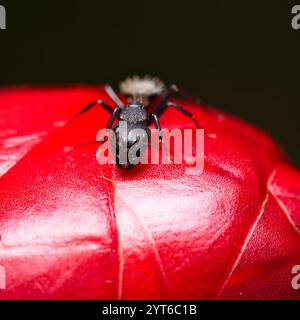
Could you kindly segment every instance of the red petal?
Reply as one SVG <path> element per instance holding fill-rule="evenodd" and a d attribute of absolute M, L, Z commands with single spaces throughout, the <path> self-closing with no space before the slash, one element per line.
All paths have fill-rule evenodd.
<path fill-rule="evenodd" d="M 185 165 L 145 165 L 136 167 L 130 172 L 121 172 L 113 166 L 99 166 L 95 158 L 96 147 L 88 147 L 67 153 L 64 148 L 95 139 L 96 131 L 105 126 L 108 114 L 99 108 L 92 111 L 71 125 L 59 129 L 56 122 L 66 120 L 82 106 L 96 98 L 110 101 L 101 88 L 72 87 L 64 88 L 8 90 L 0 92 L 2 144 L 6 147 L 1 149 L 2 166 L 0 184 L 1 216 L 0 220 L 1 240 L 0 262 L 7 270 L 7 289 L 0 292 L 0 298 L 11 299 L 123 298 L 128 299 L 155 298 L 197 299 L 202 298 L 244 298 L 297 297 L 291 286 L 291 266 L 299 261 L 299 173 L 286 164 L 281 151 L 266 134 L 241 121 L 219 111 L 185 103 L 186 107 L 195 114 L 207 133 L 205 140 L 205 169 L 202 175 L 188 175 Z M 192 128 L 193 124 L 182 115 L 170 110 L 162 117 L 161 126 L 167 128 Z M 6 139 L 15 141 L 24 136 L 28 137 L 28 143 L 10 149 Z"/>
<path fill-rule="evenodd" d="M 279 164 L 274 170 L 274 174 L 268 185 L 268 192 L 264 209 L 258 218 L 245 243 L 235 267 L 222 292 L 221 297 L 225 298 L 268 299 L 299 299 L 299 292 L 292 288 L 291 281 L 293 276 L 291 272 L 294 265 L 299 265 L 300 258 L 300 230 L 299 219 L 300 199 L 299 194 L 300 172 L 285 164 Z"/>

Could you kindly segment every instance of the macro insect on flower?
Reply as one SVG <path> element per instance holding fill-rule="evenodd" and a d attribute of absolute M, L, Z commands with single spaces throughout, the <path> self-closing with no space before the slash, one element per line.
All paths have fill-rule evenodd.
<path fill-rule="evenodd" d="M 145 152 L 148 146 L 148 142 L 150 139 L 150 131 L 149 126 L 154 123 L 159 136 L 160 141 L 162 141 L 161 127 L 159 119 L 167 108 L 173 108 L 177 110 L 194 121 L 196 128 L 200 128 L 199 124 L 192 113 L 176 103 L 168 101 L 173 93 L 179 92 L 177 85 L 172 85 L 167 88 L 163 82 L 156 78 L 152 78 L 148 76 L 142 78 L 135 75 L 133 78 L 128 78 L 120 84 L 120 91 L 126 98 L 126 104 L 123 103 L 111 86 L 107 85 L 105 88 L 107 93 L 115 103 L 114 107 L 101 100 L 94 101 L 81 109 L 71 120 L 71 122 L 81 116 L 94 107 L 99 106 L 105 109 L 111 115 L 105 129 L 112 129 L 115 135 L 116 139 L 113 149 L 115 153 L 117 166 L 121 169 L 129 169 L 135 166 L 139 162 L 141 157 Z M 140 147 L 135 154 L 130 154 L 129 149 L 138 143 Z M 119 125 L 122 120 L 126 126 L 126 130 Z M 147 108 L 151 106 L 152 113 L 147 112 Z M 91 143 L 97 143 L 96 140 Z"/>
<path fill-rule="evenodd" d="M 282 149 L 266 133 L 250 124 L 217 108 L 183 100 L 177 101 L 195 115 L 205 130 L 205 167 L 202 174 L 189 175 L 186 163 L 179 165 L 148 164 L 124 172 L 113 165 L 99 165 L 95 160 L 95 146 L 65 152 L 65 148 L 94 140 L 96 130 L 106 126 L 110 114 L 103 108 L 95 108 L 70 125 L 64 125 L 88 102 L 100 99 L 111 102 L 103 85 L 1 88 L 0 93 L 1 118 L 0 125 L 0 193 L 1 213 L 0 217 L 1 237 L 0 264 L 5 268 L 0 299 L 128 299 L 181 299 L 300 299 L 294 267 L 300 264 L 300 172 L 288 160 Z M 177 128 L 183 130 L 190 126 L 195 131 L 194 124 L 190 119 L 176 110 L 169 109 L 160 120 L 163 128 L 170 130 Z M 148 113 L 161 97 L 161 93 L 154 101 L 149 101 Z"/>

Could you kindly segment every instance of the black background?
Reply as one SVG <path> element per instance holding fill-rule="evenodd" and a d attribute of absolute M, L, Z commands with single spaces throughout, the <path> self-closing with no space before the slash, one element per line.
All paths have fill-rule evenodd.
<path fill-rule="evenodd" d="M 142 0 L 138 1 L 72 0 L 50 1 L 0 0 L 0 4 L 5 5 L 7 12 L 7 30 L 0 30 L 0 85 L 31 83 L 90 83 L 109 82 L 115 85 L 127 75 L 149 73 L 160 77 L 167 82 L 174 82 L 184 85 L 197 95 L 205 102 L 242 117 L 270 132 L 284 147 L 294 162 L 300 165 L 299 141 L 300 137 L 299 123 L 300 107 L 299 73 L 300 69 L 300 30 L 296 31 L 291 28 L 292 6 L 300 2 L 284 0 L 236 1 L 230 0 L 166 1 Z"/>

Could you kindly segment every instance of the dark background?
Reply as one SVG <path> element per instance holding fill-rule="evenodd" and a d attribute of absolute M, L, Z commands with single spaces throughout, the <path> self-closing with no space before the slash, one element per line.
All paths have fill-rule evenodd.
<path fill-rule="evenodd" d="M 205 102 L 237 115 L 267 130 L 282 144 L 296 164 L 300 165 L 299 141 L 300 137 L 299 123 L 300 105 L 299 75 L 300 71 L 300 31 L 294 31 L 291 27 L 291 8 L 300 1 L 277 0 L 243 1 L 222 0 L 174 1 L 117 1 L 91 0 L 80 1 L 72 0 L 50 1 L 0 0 L 0 4 L 5 5 L 7 12 L 7 30 L 0 32 L 0 85 L 31 83 L 69 83 L 84 82 L 91 83 L 108 82 L 116 84 L 127 75 L 149 73 L 160 77 L 167 82 L 174 82 L 184 85 L 197 95 Z"/>

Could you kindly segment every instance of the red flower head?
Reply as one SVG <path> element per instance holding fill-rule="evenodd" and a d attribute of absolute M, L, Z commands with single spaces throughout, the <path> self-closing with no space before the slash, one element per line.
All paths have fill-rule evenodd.
<path fill-rule="evenodd" d="M 196 118 L 205 130 L 205 156 L 204 171 L 198 175 L 187 174 L 187 165 L 138 165 L 130 171 L 121 172 L 115 165 L 99 165 L 95 159 L 96 145 L 66 151 L 65 147 L 78 145 L 94 139 L 98 130 L 106 125 L 108 118 L 107 111 L 96 108 L 63 128 L 60 123 L 67 121 L 83 106 L 97 98 L 112 103 L 102 87 L 75 86 L 71 87 L 2 89 L 0 93 L 0 249 L 0 264 L 6 277 L 5 289 L 0 290 L 0 299 L 166 299 L 170 298 L 181 299 L 233 299 L 300 298 L 300 293 L 292 285 L 294 265 L 300 265 L 300 173 L 287 162 L 280 148 L 263 132 L 244 122 L 218 110 L 193 103 L 180 101 Z M 168 110 L 161 118 L 162 128 L 192 128 L 194 123 L 175 110 Z"/>

